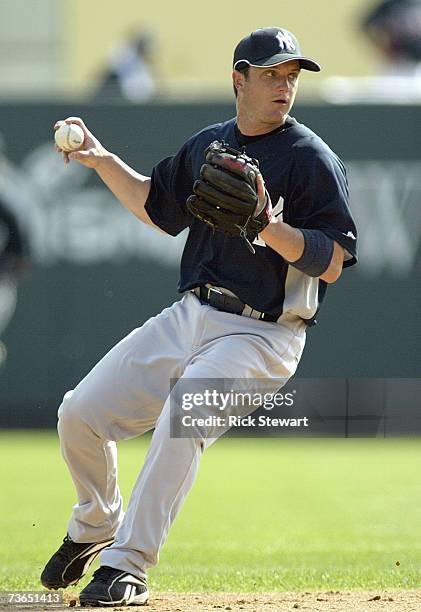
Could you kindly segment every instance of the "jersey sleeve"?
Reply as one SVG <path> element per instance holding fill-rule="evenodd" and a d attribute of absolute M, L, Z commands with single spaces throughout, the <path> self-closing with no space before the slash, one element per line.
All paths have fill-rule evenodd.
<path fill-rule="evenodd" d="M 343 163 L 327 146 L 326 150 L 319 148 L 306 150 L 303 154 L 296 156 L 291 182 L 292 186 L 289 201 L 289 222 L 295 227 L 305 229 L 317 229 L 322 231 L 345 249 L 344 268 L 357 263 L 357 229 L 349 207 L 349 194 L 346 173 Z"/>
<path fill-rule="evenodd" d="M 185 203 L 188 196 L 192 193 L 193 181 L 191 165 L 189 158 L 189 150 L 186 143 L 175 156 L 165 158 L 156 165 L 152 171 L 150 192 L 145 205 L 145 209 L 152 221 L 165 232 L 173 236 L 177 235 L 189 225 L 189 215 Z"/>

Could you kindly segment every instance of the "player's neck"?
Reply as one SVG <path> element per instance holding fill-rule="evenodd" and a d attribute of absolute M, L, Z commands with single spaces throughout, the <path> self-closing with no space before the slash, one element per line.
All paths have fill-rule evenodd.
<path fill-rule="evenodd" d="M 236 117 L 237 126 L 242 135 L 247 136 L 253 136 L 262 135 L 273 131 L 282 126 L 285 122 L 286 117 L 283 117 L 282 120 L 275 124 L 271 123 L 258 122 L 251 120 L 246 116 L 241 113 L 237 113 L 237 119 Z"/>

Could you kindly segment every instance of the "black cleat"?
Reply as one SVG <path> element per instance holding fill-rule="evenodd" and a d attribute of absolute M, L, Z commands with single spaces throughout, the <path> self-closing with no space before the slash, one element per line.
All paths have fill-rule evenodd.
<path fill-rule="evenodd" d="M 106 566 L 103 566 L 94 572 L 92 581 L 81 592 L 79 598 L 81 607 L 123 606 L 134 605 L 145 605 L 148 601 L 149 595 L 146 580 L 137 578 L 127 572 Z"/>
<path fill-rule="evenodd" d="M 54 589 L 65 588 L 70 585 L 76 585 L 85 574 L 91 564 L 102 550 L 113 543 L 114 538 L 95 543 L 77 543 L 72 541 L 70 537 L 66 535 L 61 546 L 48 562 L 43 571 L 40 579 L 43 586 L 49 589 Z"/>

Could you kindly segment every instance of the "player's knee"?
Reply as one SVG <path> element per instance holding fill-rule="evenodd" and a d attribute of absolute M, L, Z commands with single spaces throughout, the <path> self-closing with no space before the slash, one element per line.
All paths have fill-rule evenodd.
<path fill-rule="evenodd" d="M 62 436 L 72 432 L 76 426 L 79 427 L 82 420 L 82 416 L 85 411 L 85 406 L 83 400 L 75 394 L 73 390 L 66 393 L 60 406 L 58 412 L 58 431 L 61 437 Z"/>

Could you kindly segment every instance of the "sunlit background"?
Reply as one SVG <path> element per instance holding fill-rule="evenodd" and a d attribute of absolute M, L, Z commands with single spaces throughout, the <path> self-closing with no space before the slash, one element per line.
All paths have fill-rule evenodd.
<path fill-rule="evenodd" d="M 258 27 L 277 25 L 292 30 L 302 42 L 303 53 L 318 59 L 322 65 L 324 78 L 337 75 L 364 76 L 376 74 L 379 70 L 380 59 L 360 27 L 361 21 L 374 2 L 363 0 L 284 2 L 273 0 L 257 3 L 253 0 L 244 0 L 240 3 L 232 0 L 215 0 L 210 4 L 187 0 L 179 2 L 149 2 L 138 0 L 121 0 L 117 3 L 109 0 L 0 0 L 0 79 L 2 96 L 90 97 L 113 49 L 139 29 L 149 32 L 152 44 L 151 57 L 158 85 L 157 100 L 196 98 L 213 99 L 231 94 L 230 77 L 233 48 L 242 37 Z M 321 81 L 318 75 L 307 75 L 303 88 L 316 96 L 320 95 Z"/>
<path fill-rule="evenodd" d="M 403 60 L 385 52 L 385 32 L 361 26 L 377 3 L 360 0 L 298 2 L 214 0 L 210 5 L 189 0 L 177 3 L 131 0 L 0 0 L 0 196 L 17 214 L 27 234 L 29 252 L 20 275 L 3 277 L 0 287 L 0 413 L 3 425 L 55 425 L 56 409 L 64 392 L 75 384 L 117 340 L 177 297 L 178 263 L 186 235 L 174 239 L 158 234 L 129 215 L 91 171 L 74 163 L 65 168 L 53 147 L 53 123 L 69 115 L 81 115 L 104 144 L 137 169 L 149 173 L 157 161 L 176 152 L 185 139 L 206 125 L 229 118 L 235 113 L 231 74 L 233 48 L 242 37 L 260 26 L 280 25 L 296 33 L 303 53 L 322 63 L 322 73 L 303 72 L 293 115 L 321 135 L 346 163 L 350 186 L 350 203 L 360 231 L 360 262 L 331 289 L 316 327 L 312 329 L 298 375 L 309 377 L 417 377 L 419 373 L 420 266 L 419 262 L 421 169 L 418 125 L 420 121 L 418 61 Z M 421 21 L 419 13 L 412 18 L 412 28 Z"/>

